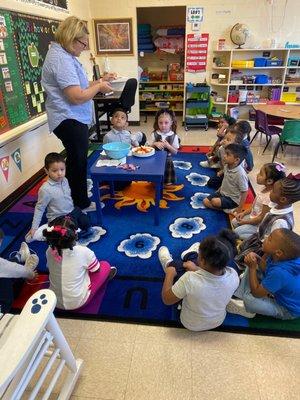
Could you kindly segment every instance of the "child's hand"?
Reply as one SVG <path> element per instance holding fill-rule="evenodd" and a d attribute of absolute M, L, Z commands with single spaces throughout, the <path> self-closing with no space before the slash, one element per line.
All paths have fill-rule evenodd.
<path fill-rule="evenodd" d="M 28 241 L 29 243 L 32 239 L 36 231 L 36 229 L 31 228 L 29 232 L 25 235 L 25 239 L 26 243 Z"/>
<path fill-rule="evenodd" d="M 194 262 L 190 261 L 185 261 L 187 262 L 183 262 L 183 266 L 186 270 L 191 271 L 197 271 L 199 268 Z"/>
<path fill-rule="evenodd" d="M 242 219 L 243 219 L 245 215 L 244 212 L 239 212 L 241 213 L 235 213 L 235 217 L 238 222 L 242 221 Z"/>
<path fill-rule="evenodd" d="M 28 280 L 33 280 L 37 278 L 38 274 L 39 273 L 35 270 L 37 269 L 33 269 L 29 267 L 26 267 L 28 274 Z"/>
<path fill-rule="evenodd" d="M 163 150 L 165 148 L 165 144 L 163 142 L 159 141 L 158 142 L 154 142 L 153 145 L 154 146 L 160 150 Z"/>
<path fill-rule="evenodd" d="M 217 176 L 219 177 L 223 176 L 224 172 L 225 171 L 221 170 L 217 172 Z"/>
<path fill-rule="evenodd" d="M 257 269 L 258 265 L 258 257 L 256 253 L 252 252 L 251 252 L 247 254 L 244 259 L 244 263 L 251 269 Z"/>

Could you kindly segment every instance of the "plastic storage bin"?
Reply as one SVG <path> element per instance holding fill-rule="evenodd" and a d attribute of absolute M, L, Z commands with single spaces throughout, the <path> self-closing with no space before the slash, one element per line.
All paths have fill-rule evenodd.
<path fill-rule="evenodd" d="M 259 74 L 261 75 L 256 75 L 255 82 L 255 84 L 266 84 L 268 83 L 268 79 L 269 79 L 267 75 Z"/>
<path fill-rule="evenodd" d="M 288 61 L 288 66 L 298 66 L 299 61 L 300 63 L 300 58 L 296 57 L 291 57 L 293 58 L 289 58 Z"/>
<path fill-rule="evenodd" d="M 254 67 L 265 67 L 266 65 L 266 63 L 267 59 L 263 57 L 256 57 L 258 58 L 254 58 Z"/>
<path fill-rule="evenodd" d="M 294 93 L 283 92 L 281 96 L 281 101 L 290 102 L 296 102 L 297 97 L 297 93 L 293 92 Z"/>
<path fill-rule="evenodd" d="M 254 61 L 252 60 L 234 60 L 231 65 L 233 69 L 234 68 L 253 68 L 254 66 Z"/>
<path fill-rule="evenodd" d="M 276 60 L 271 59 L 267 59 L 266 62 L 266 66 L 282 66 L 283 64 L 283 60 L 280 59 Z"/>

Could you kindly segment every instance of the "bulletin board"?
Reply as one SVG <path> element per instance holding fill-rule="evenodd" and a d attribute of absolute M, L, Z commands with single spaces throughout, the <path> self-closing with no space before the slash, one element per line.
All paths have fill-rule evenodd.
<path fill-rule="evenodd" d="M 49 46 L 50 42 L 54 40 L 54 35 L 60 21 L 30 15 L 17 12 L 0 9 L 0 134 L 1 134 L 45 113 L 45 94 L 41 84 L 41 78 L 42 68 Z"/>

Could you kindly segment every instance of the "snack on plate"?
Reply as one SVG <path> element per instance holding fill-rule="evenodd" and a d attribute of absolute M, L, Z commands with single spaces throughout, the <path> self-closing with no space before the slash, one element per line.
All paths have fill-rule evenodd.
<path fill-rule="evenodd" d="M 147 154 L 153 152 L 153 148 L 149 146 L 141 146 L 137 147 L 133 149 L 132 150 L 133 153 L 138 154 Z"/>

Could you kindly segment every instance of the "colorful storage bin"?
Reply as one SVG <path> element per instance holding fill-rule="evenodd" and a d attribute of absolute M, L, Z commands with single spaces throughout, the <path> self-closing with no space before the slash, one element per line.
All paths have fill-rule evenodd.
<path fill-rule="evenodd" d="M 275 60 L 277 59 L 267 59 L 266 62 L 266 66 L 282 66 L 283 64 L 283 60 L 281 59 Z"/>
<path fill-rule="evenodd" d="M 294 93 L 283 92 L 281 96 L 281 101 L 290 102 L 296 102 L 297 97 L 297 93 L 293 92 Z"/>
<path fill-rule="evenodd" d="M 265 67 L 266 65 L 267 59 L 263 57 L 256 57 L 258 58 L 254 58 L 254 67 Z"/>
<path fill-rule="evenodd" d="M 254 61 L 252 60 L 234 60 L 231 65 L 233 69 L 234 68 L 253 68 L 254 66 Z"/>
<path fill-rule="evenodd" d="M 256 75 L 255 82 L 255 84 L 267 84 L 269 79 L 269 77 L 268 76 L 263 74 L 258 74 L 260 75 Z"/>

